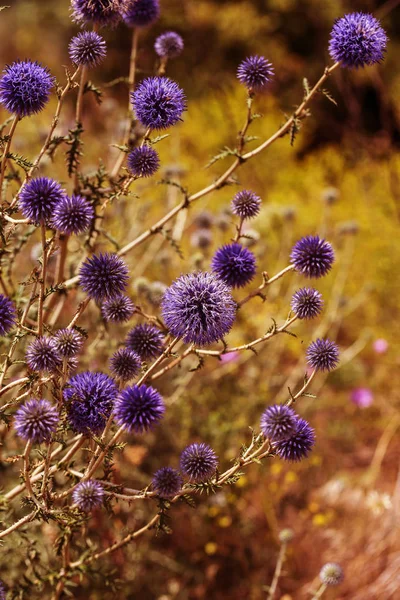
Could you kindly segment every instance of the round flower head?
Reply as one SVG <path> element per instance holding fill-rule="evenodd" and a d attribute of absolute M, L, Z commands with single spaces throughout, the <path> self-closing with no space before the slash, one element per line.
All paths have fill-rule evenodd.
<path fill-rule="evenodd" d="M 77 66 L 83 66 L 91 68 L 99 64 L 104 60 L 107 50 L 105 40 L 97 33 L 93 31 L 84 31 L 73 37 L 69 45 L 69 55 L 72 62 Z"/>
<path fill-rule="evenodd" d="M 131 96 L 133 106 L 137 118 L 144 127 L 157 130 L 165 129 L 174 125 L 179 121 L 186 106 L 186 101 L 184 92 L 175 82 L 166 77 L 149 77 L 141 82 Z"/>
<path fill-rule="evenodd" d="M 210 446 L 204 443 L 194 443 L 185 448 L 182 453 L 180 459 L 180 465 L 182 472 L 195 482 L 203 482 L 209 480 L 215 473 L 218 464 L 218 460 L 216 454 Z"/>
<path fill-rule="evenodd" d="M 154 474 L 152 482 L 152 486 L 157 495 L 166 499 L 174 497 L 181 490 L 183 483 L 182 477 L 178 471 L 170 467 L 163 467 Z"/>
<path fill-rule="evenodd" d="M 82 289 L 87 293 L 89 297 L 99 302 L 107 299 L 119 297 L 124 292 L 128 282 L 128 269 L 124 261 L 115 254 L 105 253 L 101 254 L 86 259 L 79 271 L 79 279 Z"/>
<path fill-rule="evenodd" d="M 15 324 L 17 319 L 17 315 L 15 306 L 13 302 L 7 297 L 1 294 L 0 295 L 0 336 L 5 336 L 13 328 Z"/>
<path fill-rule="evenodd" d="M 17 61 L 6 67 L 0 80 L 0 103 L 10 112 L 21 118 L 27 116 L 40 112 L 45 106 L 49 99 L 50 91 L 54 83 L 54 79 L 50 74 L 47 68 L 43 67 L 38 62 L 34 62 L 29 61 Z"/>
<path fill-rule="evenodd" d="M 85 372 L 72 377 L 68 382 L 68 386 L 64 390 L 63 395 L 67 405 L 68 419 L 74 431 L 85 434 L 90 433 L 98 434 L 102 431 L 109 416 L 110 416 L 115 399 L 118 393 L 118 389 L 113 379 L 102 373 L 96 372 Z"/>
<path fill-rule="evenodd" d="M 337 367 L 339 360 L 339 350 L 337 344 L 327 339 L 318 339 L 315 341 L 311 342 L 306 352 L 307 362 L 309 366 L 315 369 L 323 371 L 330 371 Z"/>
<path fill-rule="evenodd" d="M 281 441 L 289 438 L 296 432 L 298 423 L 298 416 L 291 408 L 285 405 L 274 405 L 267 408 L 262 415 L 260 423 L 262 433 L 273 442 L 277 441 Z"/>
<path fill-rule="evenodd" d="M 47 223 L 52 217 L 56 207 L 65 197 L 65 192 L 55 180 L 45 177 L 31 179 L 22 189 L 19 196 L 19 207 L 24 217 L 29 219 L 37 224 L 41 222 Z"/>
<path fill-rule="evenodd" d="M 184 48 L 184 44 L 183 40 L 181 36 L 175 32 L 170 31 L 164 33 L 157 37 L 154 46 L 155 51 L 159 57 L 164 58 L 174 58 L 180 55 Z"/>
<path fill-rule="evenodd" d="M 162 315 L 169 330 L 173 336 L 182 338 L 187 343 L 193 343 L 203 346 L 222 339 L 230 330 L 235 319 L 236 311 L 236 305 L 232 297 L 229 287 L 212 273 L 204 272 L 198 272 L 180 276 L 166 291 L 162 303 Z"/>
<path fill-rule="evenodd" d="M 119 395 L 115 403 L 114 410 L 115 417 L 118 424 L 125 427 L 129 432 L 143 433 L 159 422 L 163 416 L 165 411 L 165 407 L 163 399 L 159 392 L 152 387 L 143 384 L 139 386 L 135 385 L 123 390 Z"/>
<path fill-rule="evenodd" d="M 250 250 L 235 242 L 229 245 L 226 245 L 218 249 L 214 255 L 211 263 L 212 269 L 219 278 L 228 285 L 235 288 L 247 285 L 253 278 L 256 272 L 256 260 L 254 255 Z"/>
<path fill-rule="evenodd" d="M 274 70 L 271 63 L 262 56 L 255 55 L 247 58 L 239 65 L 237 72 L 237 76 L 240 82 L 251 91 L 257 91 L 263 89 L 271 80 L 274 74 Z"/>
<path fill-rule="evenodd" d="M 379 62 L 383 59 L 387 43 L 387 36 L 379 21 L 370 14 L 359 12 L 348 14 L 341 18 L 336 20 L 331 33 L 329 48 L 329 52 L 331 57 L 335 62 L 340 61 L 343 67 L 361 67 Z"/>
<path fill-rule="evenodd" d="M 55 207 L 52 219 L 52 224 L 59 232 L 66 234 L 78 234 L 86 231 L 89 227 L 94 217 L 94 209 L 91 203 L 85 198 L 79 195 L 73 195 L 70 197 L 64 197 Z"/>
<path fill-rule="evenodd" d="M 144 27 L 152 24 L 158 19 L 160 12 L 159 0 L 128 0 L 123 12 L 123 19 L 127 26 L 132 27 Z"/>
<path fill-rule="evenodd" d="M 306 236 L 298 241 L 294 246 L 291 253 L 291 261 L 297 271 L 310 278 L 319 278 L 327 274 L 331 268 L 335 258 L 334 252 L 331 244 L 318 236 Z"/>
<path fill-rule="evenodd" d="M 63 358 L 68 358 L 76 356 L 80 351 L 83 345 L 84 339 L 82 334 L 75 329 L 65 328 L 57 331 L 54 336 L 55 344 L 55 348 L 59 356 Z"/>
<path fill-rule="evenodd" d="M 128 333 L 126 341 L 126 346 L 131 350 L 135 352 L 140 356 L 142 360 L 146 360 L 160 356 L 163 350 L 163 346 L 164 334 L 157 328 L 148 324 L 142 324 L 136 326 Z"/>
<path fill-rule="evenodd" d="M 240 190 L 234 197 L 231 203 L 231 207 L 232 213 L 238 216 L 242 219 L 249 219 L 257 216 L 260 210 L 261 204 L 261 198 L 253 192 L 249 190 Z"/>
<path fill-rule="evenodd" d="M 27 441 L 38 443 L 49 441 L 52 435 L 56 430 L 59 419 L 59 414 L 56 408 L 49 402 L 43 399 L 39 400 L 35 399 L 29 399 L 16 411 L 14 425 L 18 436 Z"/>
<path fill-rule="evenodd" d="M 34 371 L 55 372 L 61 365 L 61 358 L 57 350 L 56 339 L 49 337 L 43 336 L 41 337 L 37 337 L 28 347 L 26 353 L 26 361 L 30 369 Z"/>
<path fill-rule="evenodd" d="M 115 26 L 121 19 L 121 11 L 124 5 L 124 0 L 72 0 L 71 4 L 73 12 L 73 17 L 75 21 L 82 24 L 93 23 L 102 26 Z"/>
<path fill-rule="evenodd" d="M 82 511 L 89 512 L 102 504 L 104 495 L 104 489 L 102 483 L 89 479 L 88 480 L 80 482 L 75 488 L 72 494 L 73 501 Z"/>
<path fill-rule="evenodd" d="M 141 368 L 141 358 L 137 353 L 127 348 L 123 348 L 116 351 L 110 359 L 110 369 L 114 377 L 122 381 L 128 381 L 134 378 L 139 372 Z"/>
<path fill-rule="evenodd" d="M 328 586 L 334 586 L 338 585 L 343 582 L 344 576 L 343 569 L 339 564 L 335 563 L 326 563 L 322 568 L 319 574 L 320 579 L 322 583 Z"/>
<path fill-rule="evenodd" d="M 299 319 L 310 319 L 316 317 L 321 313 L 323 306 L 322 294 L 313 288 L 301 288 L 294 293 L 291 300 L 291 309 Z"/>
<path fill-rule="evenodd" d="M 277 455 L 284 460 L 295 462 L 299 461 L 307 457 L 315 443 L 315 436 L 314 431 L 305 419 L 298 419 L 296 432 L 291 437 L 277 442 L 273 445 Z"/>
<path fill-rule="evenodd" d="M 127 167 L 132 174 L 137 177 L 149 177 L 155 174 L 159 168 L 160 164 L 159 156 L 155 149 L 148 145 L 142 146 L 134 149 L 128 154 L 127 163 Z"/>
<path fill-rule="evenodd" d="M 113 321 L 122 323 L 128 321 L 135 312 L 135 306 L 131 299 L 128 296 L 122 295 L 108 300 L 106 300 L 102 305 L 102 312 L 103 316 L 106 321 Z"/>

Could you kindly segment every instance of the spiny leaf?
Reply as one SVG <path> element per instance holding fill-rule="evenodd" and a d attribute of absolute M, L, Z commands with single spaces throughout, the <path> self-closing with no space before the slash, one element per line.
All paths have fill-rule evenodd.
<path fill-rule="evenodd" d="M 337 102 L 336 101 L 329 91 L 330 90 L 324 89 L 320 89 L 321 93 L 331 102 L 336 106 L 338 106 Z"/>
<path fill-rule="evenodd" d="M 103 98 L 103 94 L 100 88 L 99 88 L 91 81 L 87 81 L 84 87 L 84 89 L 83 94 L 91 92 L 95 95 L 96 102 L 100 105 L 102 102 Z"/>

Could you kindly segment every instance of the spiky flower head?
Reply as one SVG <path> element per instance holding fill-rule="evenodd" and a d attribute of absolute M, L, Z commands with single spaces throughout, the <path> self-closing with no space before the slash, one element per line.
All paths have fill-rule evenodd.
<path fill-rule="evenodd" d="M 294 434 L 288 438 L 274 443 L 273 447 L 279 457 L 288 461 L 297 462 L 307 457 L 315 443 L 315 435 L 314 431 L 308 423 L 308 422 L 300 418 L 297 422 L 297 427 Z"/>
<path fill-rule="evenodd" d="M 75 488 L 72 494 L 73 501 L 78 507 L 80 509 L 85 512 L 89 512 L 102 504 L 104 496 L 104 488 L 102 484 L 96 480 L 88 479 L 88 480 L 80 482 Z"/>
<path fill-rule="evenodd" d="M 344 573 L 342 568 L 339 564 L 335 563 L 326 563 L 321 569 L 319 575 L 321 582 L 325 585 L 330 586 L 334 586 L 338 585 L 343 582 L 344 577 Z"/>
<path fill-rule="evenodd" d="M 153 387 L 142 384 L 141 386 L 135 385 L 124 389 L 119 395 L 115 403 L 114 410 L 115 418 L 118 424 L 125 427 L 129 432 L 143 433 L 159 422 L 163 416 L 165 411 L 165 405 L 162 396 Z"/>
<path fill-rule="evenodd" d="M 298 423 L 298 417 L 294 410 L 285 405 L 274 405 L 267 408 L 262 414 L 260 424 L 261 430 L 265 436 L 273 442 L 280 441 L 287 439 L 293 435 L 296 432 Z"/>
<path fill-rule="evenodd" d="M 309 366 L 315 369 L 323 371 L 330 371 L 336 368 L 339 362 L 339 350 L 336 343 L 328 339 L 318 339 L 312 342 L 311 342 L 306 352 L 307 362 Z"/>
<path fill-rule="evenodd" d="M 83 345 L 84 339 L 83 335 L 75 329 L 68 328 L 64 328 L 57 331 L 54 336 L 55 344 L 55 348 L 59 356 L 63 358 L 69 358 L 77 355 L 80 351 Z"/>
<path fill-rule="evenodd" d="M 251 91 L 258 91 L 266 87 L 267 84 L 271 81 L 274 74 L 274 70 L 272 65 L 265 57 L 256 55 L 246 58 L 239 66 L 237 72 L 237 77 L 241 83 Z"/>
<path fill-rule="evenodd" d="M 121 348 L 113 354 L 110 360 L 110 369 L 113 376 L 122 381 L 128 381 L 134 378 L 139 372 L 141 368 L 141 358 L 137 353 L 127 348 Z"/>
<path fill-rule="evenodd" d="M 42 336 L 37 338 L 29 344 L 26 353 L 26 361 L 30 369 L 34 371 L 54 373 L 61 366 L 61 358 L 57 350 L 56 340 L 53 337 Z"/>
<path fill-rule="evenodd" d="M 252 218 L 258 215 L 260 211 L 261 203 L 261 198 L 253 192 L 249 190 L 242 190 L 237 192 L 233 198 L 231 203 L 231 207 L 232 213 L 244 220 Z"/>
<path fill-rule="evenodd" d="M 323 301 L 322 294 L 315 289 L 305 287 L 296 291 L 293 295 L 291 301 L 291 309 L 299 319 L 310 319 L 316 317 L 321 313 L 323 306 Z"/>
<path fill-rule="evenodd" d="M 131 350 L 135 352 L 140 356 L 142 360 L 147 360 L 158 357 L 162 354 L 164 337 L 163 333 L 158 328 L 146 323 L 135 326 L 128 334 L 126 340 L 126 346 Z"/>
<path fill-rule="evenodd" d="M 343 67 L 356 68 L 361 67 L 379 62 L 383 59 L 388 39 L 386 34 L 379 21 L 369 13 L 355 12 L 346 15 L 335 21 L 331 34 L 329 45 L 329 52 L 331 57 L 335 62 L 339 61 Z"/>
<path fill-rule="evenodd" d="M 38 443 L 49 441 L 52 435 L 56 430 L 59 419 L 59 414 L 56 408 L 48 401 L 44 399 L 29 399 L 16 411 L 14 424 L 17 435 L 27 441 Z"/>
<path fill-rule="evenodd" d="M 155 174 L 159 168 L 160 162 L 157 151 L 152 147 L 148 145 L 143 145 L 143 146 L 135 148 L 128 154 L 127 163 L 128 170 L 136 177 L 149 177 Z"/>
<path fill-rule="evenodd" d="M 60 201 L 55 207 L 52 219 L 52 224 L 59 232 L 70 235 L 82 233 L 88 229 L 95 215 L 93 206 L 89 200 L 79 195 L 72 195 L 71 197 L 65 196 Z"/>
<path fill-rule="evenodd" d="M 63 394 L 67 407 L 68 419 L 74 431 L 85 434 L 97 434 L 102 431 L 109 416 L 110 416 L 115 399 L 118 393 L 118 389 L 114 381 L 108 376 L 99 372 L 83 372 L 71 378 L 68 382 L 67 386 L 64 390 Z"/>
<path fill-rule="evenodd" d="M 236 304 L 232 297 L 230 289 L 227 285 L 212 273 L 201 271 L 180 276 L 166 291 L 161 305 L 163 317 L 166 325 L 173 336 L 182 338 L 186 343 L 193 343 L 203 346 L 221 340 L 230 330 L 236 317 Z"/>
<path fill-rule="evenodd" d="M 177 33 L 172 31 L 168 31 L 158 36 L 155 42 L 154 47 L 155 51 L 159 57 L 164 58 L 170 59 L 179 56 L 182 52 L 184 48 L 184 43 L 182 37 Z"/>
<path fill-rule="evenodd" d="M 291 261 L 297 271 L 309 278 L 319 278 L 327 274 L 330 270 L 334 261 L 335 257 L 333 249 L 329 242 L 316 236 L 307 236 L 297 241 L 292 250 L 291 255 Z"/>
<path fill-rule="evenodd" d="M 144 127 L 156 130 L 160 130 L 168 128 L 174 125 L 181 120 L 182 114 L 186 107 L 186 99 L 183 90 L 172 80 L 166 77 L 150 77 L 143 80 L 138 86 L 131 96 L 133 106 L 137 118 Z"/>
<path fill-rule="evenodd" d="M 123 18 L 126 25 L 130 27 L 143 27 L 148 26 L 155 22 L 159 17 L 160 11 L 159 0 L 127 0 L 123 13 Z"/>
<path fill-rule="evenodd" d="M 128 281 L 128 270 L 127 266 L 123 260 L 115 254 L 105 253 L 101 253 L 86 259 L 79 271 L 79 281 L 82 288 L 90 297 L 98 302 L 120 296 L 126 289 Z"/>
<path fill-rule="evenodd" d="M 24 217 L 29 219 L 37 224 L 41 222 L 48 223 L 52 217 L 56 207 L 65 197 L 65 191 L 61 188 L 60 184 L 51 178 L 43 177 L 39 177 L 30 180 L 22 189 L 19 195 L 19 207 Z"/>
<path fill-rule="evenodd" d="M 174 497 L 181 489 L 183 484 L 183 480 L 180 474 L 177 470 L 170 467 L 161 467 L 154 475 L 152 481 L 152 486 L 157 495 L 166 499 Z"/>
<path fill-rule="evenodd" d="M 193 443 L 184 449 L 180 458 L 180 465 L 182 472 L 195 482 L 203 482 L 209 480 L 215 473 L 218 463 L 217 457 L 213 449 L 205 443 Z"/>
<path fill-rule="evenodd" d="M 5 336 L 14 326 L 16 322 L 17 318 L 17 314 L 15 306 L 13 302 L 7 297 L 0 293 L 0 336 Z"/>
<path fill-rule="evenodd" d="M 239 243 L 233 243 L 219 248 L 213 256 L 211 264 L 212 269 L 217 276 L 224 282 L 231 287 L 243 287 L 249 283 L 253 278 L 256 272 L 256 260 L 253 253 Z"/>
<path fill-rule="evenodd" d="M 38 63 L 27 60 L 25 61 L 17 61 L 6 67 L 0 79 L 0 102 L 5 109 L 21 118 L 27 116 L 40 112 L 45 106 L 49 99 L 50 91 L 54 84 L 54 79 L 50 74 L 49 70 Z"/>
<path fill-rule="evenodd" d="M 93 68 L 102 62 L 106 56 L 107 50 L 106 43 L 103 37 L 93 31 L 86 31 L 78 33 L 75 37 L 73 37 L 69 45 L 69 55 L 72 62 L 77 66 L 84 66 L 89 68 Z"/>
<path fill-rule="evenodd" d="M 107 300 L 103 303 L 101 308 L 103 316 L 106 321 L 113 321 L 121 323 L 129 320 L 135 311 L 135 305 L 131 299 L 128 296 L 122 295 L 112 299 Z"/>
<path fill-rule="evenodd" d="M 72 12 L 73 19 L 77 22 L 81 24 L 93 23 L 102 26 L 116 26 L 121 19 L 121 12 L 125 4 L 125 0 L 71 0 Z"/>

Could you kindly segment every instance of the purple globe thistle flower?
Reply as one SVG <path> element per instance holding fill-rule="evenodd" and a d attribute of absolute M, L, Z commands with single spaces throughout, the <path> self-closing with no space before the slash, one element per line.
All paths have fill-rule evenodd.
<path fill-rule="evenodd" d="M 274 405 L 267 408 L 262 415 L 260 423 L 262 433 L 273 442 L 280 441 L 290 438 L 297 431 L 298 421 L 298 416 L 293 409 L 285 405 Z"/>
<path fill-rule="evenodd" d="M 318 339 L 315 341 L 311 342 L 306 352 L 307 362 L 309 366 L 315 369 L 323 371 L 330 371 L 337 367 L 339 360 L 339 349 L 335 342 L 331 341 L 328 339 Z"/>
<path fill-rule="evenodd" d="M 159 0 L 128 0 L 123 12 L 123 18 L 126 25 L 130 27 L 143 27 L 153 24 L 159 17 L 160 11 Z"/>
<path fill-rule="evenodd" d="M 156 130 L 160 130 L 165 129 L 174 125 L 181 120 L 182 114 L 186 107 L 186 99 L 183 90 L 173 81 L 166 77 L 149 77 L 142 81 L 137 88 L 131 95 L 132 102 L 137 118 L 144 127 Z"/>
<path fill-rule="evenodd" d="M 134 378 L 139 372 L 141 368 L 141 358 L 137 353 L 127 348 L 121 348 L 114 353 L 110 360 L 110 369 L 114 377 L 122 381 L 128 381 Z"/>
<path fill-rule="evenodd" d="M 17 315 L 15 306 L 13 302 L 7 297 L 0 293 L 0 336 L 5 336 L 13 328 L 15 324 L 17 319 Z"/>
<path fill-rule="evenodd" d="M 342 18 L 336 20 L 331 33 L 329 48 L 329 52 L 331 57 L 335 62 L 339 61 L 343 67 L 356 68 L 361 67 L 379 62 L 383 59 L 388 39 L 384 30 L 377 19 L 370 14 L 359 12 L 344 15 Z"/>
<path fill-rule="evenodd" d="M 84 342 L 84 336 L 75 329 L 65 328 L 57 331 L 54 336 L 55 343 L 55 347 L 56 351 L 60 357 L 65 358 L 70 358 L 76 356 L 80 351 L 82 347 Z"/>
<path fill-rule="evenodd" d="M 97 33 L 93 31 L 84 31 L 73 37 L 69 45 L 69 55 L 72 62 L 77 66 L 84 66 L 90 68 L 95 67 L 103 61 L 106 55 L 107 49 L 105 39 Z"/>
<path fill-rule="evenodd" d="M 128 296 L 122 295 L 111 299 L 107 300 L 103 303 L 101 308 L 103 316 L 106 321 L 113 321 L 122 323 L 128 321 L 135 312 L 135 305 L 131 299 Z"/>
<path fill-rule="evenodd" d="M 99 372 L 85 372 L 72 377 L 68 382 L 68 387 L 64 389 L 63 395 L 67 405 L 68 419 L 74 431 L 85 434 L 91 433 L 96 434 L 100 433 L 103 429 L 107 420 L 111 413 L 113 405 L 118 393 L 118 389 L 114 381 L 108 376 Z"/>
<path fill-rule="evenodd" d="M 308 455 L 315 443 L 315 436 L 314 431 L 308 423 L 308 422 L 300 418 L 297 422 L 297 428 L 294 434 L 289 438 L 274 443 L 273 446 L 278 456 L 285 460 L 295 462 L 299 461 L 308 456 Z"/>
<path fill-rule="evenodd" d="M 271 80 L 274 74 L 274 70 L 272 65 L 265 57 L 256 55 L 246 58 L 239 66 L 237 72 L 237 77 L 241 83 L 251 91 L 258 91 L 264 88 Z"/>
<path fill-rule="evenodd" d="M 183 480 L 180 474 L 177 470 L 170 467 L 161 467 L 154 475 L 152 481 L 152 486 L 158 496 L 167 499 L 172 498 L 181 491 Z"/>
<path fill-rule="evenodd" d="M 43 399 L 39 400 L 35 399 L 29 399 L 16 411 L 14 424 L 17 435 L 27 441 L 38 443 L 49 441 L 52 435 L 56 430 L 59 419 L 59 414 L 56 408 L 49 402 Z"/>
<path fill-rule="evenodd" d="M 261 198 L 253 192 L 249 190 L 240 190 L 234 197 L 231 203 L 231 207 L 232 213 L 244 220 L 252 218 L 258 215 L 260 211 L 261 203 Z"/>
<path fill-rule="evenodd" d="M 104 496 L 104 489 L 103 485 L 95 480 L 88 479 L 77 484 L 72 494 L 73 501 L 78 507 L 80 509 L 85 512 L 89 512 L 102 504 Z"/>
<path fill-rule="evenodd" d="M 131 350 L 135 352 L 140 356 L 142 360 L 146 360 L 158 357 L 162 354 L 164 337 L 163 333 L 157 328 L 151 325 L 145 323 L 136 326 L 128 333 L 126 341 L 126 346 Z"/>
<path fill-rule="evenodd" d="M 342 568 L 339 564 L 335 563 L 326 563 L 321 569 L 319 576 L 320 579 L 323 584 L 329 586 L 334 586 L 338 585 L 343 582 L 344 577 L 344 573 Z"/>
<path fill-rule="evenodd" d="M 41 336 L 36 338 L 28 347 L 26 353 L 26 361 L 30 369 L 34 371 L 40 371 L 52 373 L 56 371 L 61 365 L 61 358 L 57 350 L 56 340 L 53 338 L 45 336 Z"/>
<path fill-rule="evenodd" d="M 115 417 L 118 424 L 125 427 L 130 432 L 143 433 L 159 422 L 163 416 L 165 411 L 165 405 L 162 396 L 153 387 L 142 384 L 141 386 L 135 385 L 124 389 L 119 395 L 115 403 L 114 410 Z"/>
<path fill-rule="evenodd" d="M 65 197 L 65 192 L 55 180 L 45 177 L 39 177 L 31 180 L 22 188 L 19 197 L 19 207 L 24 217 L 29 219 L 37 224 L 41 222 L 47 223 L 52 217 L 56 207 Z"/>
<path fill-rule="evenodd" d="M 184 43 L 182 37 L 177 33 L 172 31 L 168 31 L 158 36 L 155 42 L 154 47 L 155 51 L 158 56 L 162 58 L 166 58 L 170 59 L 179 56 L 182 52 L 184 48 Z"/>
<path fill-rule="evenodd" d="M 319 278 L 327 274 L 331 268 L 335 258 L 334 252 L 330 243 L 318 236 L 307 236 L 297 241 L 292 250 L 291 255 L 291 261 L 297 271 L 309 278 Z"/>
<path fill-rule="evenodd" d="M 0 80 L 0 103 L 10 112 L 15 114 L 20 118 L 40 112 L 45 106 L 49 99 L 50 91 L 54 84 L 54 79 L 48 70 L 37 62 L 28 61 L 17 61 L 6 67 Z"/>
<path fill-rule="evenodd" d="M 236 304 L 233 299 L 229 287 L 212 273 L 206 272 L 197 272 L 179 277 L 166 291 L 162 303 L 162 315 L 169 330 L 173 336 L 180 337 L 187 343 L 194 343 L 202 346 L 221 340 L 230 330 L 236 317 Z"/>
<path fill-rule="evenodd" d="M 323 301 L 322 294 L 313 288 L 305 288 L 298 289 L 293 295 L 291 301 L 291 309 L 299 319 L 310 319 L 316 317 L 321 313 L 323 306 Z"/>
<path fill-rule="evenodd" d="M 351 400 L 357 407 L 362 408 L 366 408 L 370 406 L 373 402 L 373 394 L 369 388 L 365 388 L 359 387 L 361 388 L 356 388 L 352 391 L 351 396 Z"/>
<path fill-rule="evenodd" d="M 81 24 L 93 23 L 102 26 L 116 26 L 121 19 L 121 12 L 125 4 L 125 0 L 71 0 L 73 20 Z"/>
<path fill-rule="evenodd" d="M 128 281 L 128 268 L 124 261 L 115 254 L 105 253 L 101 253 L 86 259 L 79 271 L 79 279 L 82 289 L 87 293 L 89 297 L 99 302 L 101 301 L 118 297 L 125 291 Z"/>
<path fill-rule="evenodd" d="M 254 254 L 249 250 L 238 243 L 233 243 L 219 248 L 214 255 L 211 262 L 212 269 L 219 278 L 228 285 L 232 287 L 243 287 L 249 283 L 253 278 L 256 272 L 256 260 Z"/>
<path fill-rule="evenodd" d="M 204 443 L 193 443 L 184 449 L 180 458 L 180 465 L 182 472 L 195 482 L 203 482 L 209 480 L 215 473 L 218 463 L 217 457 L 213 449 L 208 445 Z"/>
<path fill-rule="evenodd" d="M 52 226 L 62 233 L 70 235 L 82 233 L 88 229 L 95 215 L 94 209 L 91 203 L 85 198 L 79 195 L 72 195 L 71 197 L 65 196 L 55 207 L 52 219 Z"/>
<path fill-rule="evenodd" d="M 145 145 L 140 147 L 135 148 L 128 154 L 127 163 L 128 170 L 136 177 L 149 177 L 155 174 L 159 168 L 160 164 L 159 156 L 155 149 L 148 145 Z"/>

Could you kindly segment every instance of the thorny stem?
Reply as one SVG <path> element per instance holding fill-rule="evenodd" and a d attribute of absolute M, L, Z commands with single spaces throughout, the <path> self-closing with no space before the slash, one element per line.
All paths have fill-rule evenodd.
<path fill-rule="evenodd" d="M 321 584 L 321 585 L 317 591 L 315 593 L 312 598 L 312 600 L 316 600 L 320 599 L 326 590 L 328 586 L 325 584 Z"/>
<path fill-rule="evenodd" d="M 2 194 L 3 185 L 6 166 L 13 136 L 15 132 L 17 125 L 20 119 L 20 117 L 16 115 L 13 119 L 10 128 L 8 135 L 8 138 L 5 144 L 2 158 L 0 168 L 0 194 Z"/>
<path fill-rule="evenodd" d="M 264 271 L 262 275 L 263 277 L 263 281 L 258 288 L 257 288 L 247 296 L 238 303 L 238 307 L 241 307 L 254 297 L 259 296 L 263 297 L 261 291 L 282 277 L 287 273 L 295 269 L 294 265 L 289 265 L 281 271 L 274 276 L 269 279 L 267 272 Z"/>
<path fill-rule="evenodd" d="M 88 67 L 83 65 L 81 73 L 78 93 L 76 107 L 76 112 L 75 119 L 77 127 L 82 124 L 83 100 L 84 90 L 88 73 Z M 75 171 L 74 178 L 74 191 L 78 193 L 79 185 L 79 164 L 78 164 Z"/>
<path fill-rule="evenodd" d="M 273 600 L 279 579 L 281 573 L 284 560 L 286 555 L 287 543 L 283 542 L 280 548 L 279 554 L 274 574 L 272 582 L 268 592 L 267 600 Z"/>
<path fill-rule="evenodd" d="M 46 286 L 47 264 L 46 239 L 46 225 L 42 220 L 40 227 L 41 231 L 42 253 L 42 266 L 40 282 L 40 294 L 39 298 L 38 319 L 38 335 L 42 337 L 43 331 L 43 310 L 45 294 Z"/>
<path fill-rule="evenodd" d="M 32 442 L 28 440 L 24 453 L 23 458 L 24 470 L 23 470 L 25 485 L 29 496 L 34 502 L 39 509 L 42 509 L 33 491 L 31 482 L 29 474 L 29 457 L 32 446 Z"/>

